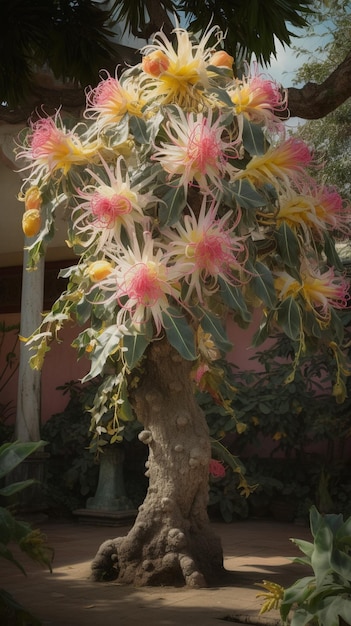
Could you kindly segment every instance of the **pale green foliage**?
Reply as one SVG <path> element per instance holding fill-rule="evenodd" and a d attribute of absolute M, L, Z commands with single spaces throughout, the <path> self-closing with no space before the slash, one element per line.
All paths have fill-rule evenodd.
<path fill-rule="evenodd" d="M 324 181 L 337 187 L 345 198 L 351 199 L 350 171 L 351 167 L 351 102 L 349 98 L 345 103 L 322 119 L 308 121 L 299 129 L 298 133 L 304 140 L 313 144 L 321 164 L 321 168 L 316 173 L 316 177 L 320 182 Z M 350 48 L 351 10 L 349 2 L 332 1 L 323 3 L 327 6 L 324 11 L 319 12 L 307 33 L 308 37 L 314 33 L 317 27 L 320 34 L 320 42 L 313 52 L 301 47 L 295 48 L 298 54 L 308 54 L 308 62 L 304 63 L 296 74 L 294 84 L 302 84 L 308 81 L 322 83 L 343 60 Z"/>
<path fill-rule="evenodd" d="M 344 521 L 342 515 L 330 514 L 322 516 L 313 505 L 310 512 L 310 525 L 314 543 L 297 539 L 292 540 L 299 548 L 305 556 L 293 560 L 313 568 L 313 576 L 307 576 L 296 581 L 292 586 L 285 590 L 280 608 L 281 616 L 285 625 L 291 608 L 294 612 L 290 624 L 294 626 L 304 626 L 308 624 L 314 624 L 318 626 L 340 626 L 339 618 L 343 618 L 347 624 L 350 618 L 351 596 L 351 517 Z"/>

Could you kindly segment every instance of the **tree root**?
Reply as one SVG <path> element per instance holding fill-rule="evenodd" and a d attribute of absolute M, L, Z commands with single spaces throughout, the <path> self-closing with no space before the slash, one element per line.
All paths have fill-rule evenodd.
<path fill-rule="evenodd" d="M 117 579 L 119 574 L 117 545 L 121 538 L 111 540 L 111 538 L 102 543 L 91 565 L 91 579 L 96 582 L 109 581 Z"/>
<path fill-rule="evenodd" d="M 163 554 L 159 552 L 151 558 L 139 551 L 139 559 L 135 553 L 131 559 L 129 536 L 106 541 L 100 546 L 91 566 L 91 579 L 97 582 L 117 580 L 123 584 L 132 584 L 136 586 L 155 586 L 159 585 L 186 586 L 193 588 L 201 588 L 209 586 L 205 576 L 200 570 L 199 566 L 187 548 L 185 536 L 179 530 L 176 534 L 174 528 L 168 532 L 168 544 L 167 549 Z M 150 554 L 155 551 L 150 550 Z"/>

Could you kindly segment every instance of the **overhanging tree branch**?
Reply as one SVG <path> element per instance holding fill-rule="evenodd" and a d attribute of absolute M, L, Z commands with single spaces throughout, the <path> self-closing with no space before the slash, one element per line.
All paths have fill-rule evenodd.
<path fill-rule="evenodd" d="M 324 82 L 320 84 L 309 82 L 301 88 L 296 88 L 292 87 L 288 89 L 288 104 L 291 116 L 309 120 L 322 118 L 345 102 L 351 95 L 351 49 L 344 60 L 329 76 Z"/>

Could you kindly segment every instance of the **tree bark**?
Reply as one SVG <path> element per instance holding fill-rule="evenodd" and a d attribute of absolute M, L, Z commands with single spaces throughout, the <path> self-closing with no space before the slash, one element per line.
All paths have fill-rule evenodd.
<path fill-rule="evenodd" d="M 185 361 L 164 339 L 152 343 L 147 356 L 145 374 L 135 397 L 135 412 L 144 429 L 138 437 L 149 446 L 149 456 L 146 464 L 149 486 L 144 502 L 140 507 L 135 523 L 127 536 L 107 541 L 102 544 L 92 564 L 92 573 L 95 580 L 117 579 L 122 583 L 141 586 L 150 585 L 183 585 L 198 587 L 210 585 L 224 575 L 222 547 L 210 524 L 207 513 L 208 495 L 208 471 L 211 449 L 206 420 L 195 400 L 190 375 L 191 363 Z"/>
<path fill-rule="evenodd" d="M 351 49 L 344 60 L 329 76 L 323 83 L 319 84 L 309 82 L 301 88 L 296 88 L 290 87 L 288 90 L 288 106 L 291 117 L 298 117 L 308 120 L 322 118 L 345 102 L 351 95 Z"/>

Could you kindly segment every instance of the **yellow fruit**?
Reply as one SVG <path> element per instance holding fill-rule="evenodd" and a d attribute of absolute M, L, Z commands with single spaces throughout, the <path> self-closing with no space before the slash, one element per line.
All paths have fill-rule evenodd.
<path fill-rule="evenodd" d="M 34 209 L 40 209 L 42 203 L 42 199 L 40 189 L 36 186 L 31 186 L 26 192 L 24 198 L 25 205 L 25 209 L 26 211 Z"/>
<path fill-rule="evenodd" d="M 104 260 L 99 260 L 90 264 L 87 271 L 90 278 L 93 282 L 97 282 L 102 280 L 108 276 L 112 272 L 112 267 L 110 263 Z"/>
<path fill-rule="evenodd" d="M 31 237 L 35 236 L 40 230 L 41 222 L 40 211 L 37 209 L 30 209 L 25 211 L 22 218 L 22 227 L 23 231 L 26 236 Z"/>

